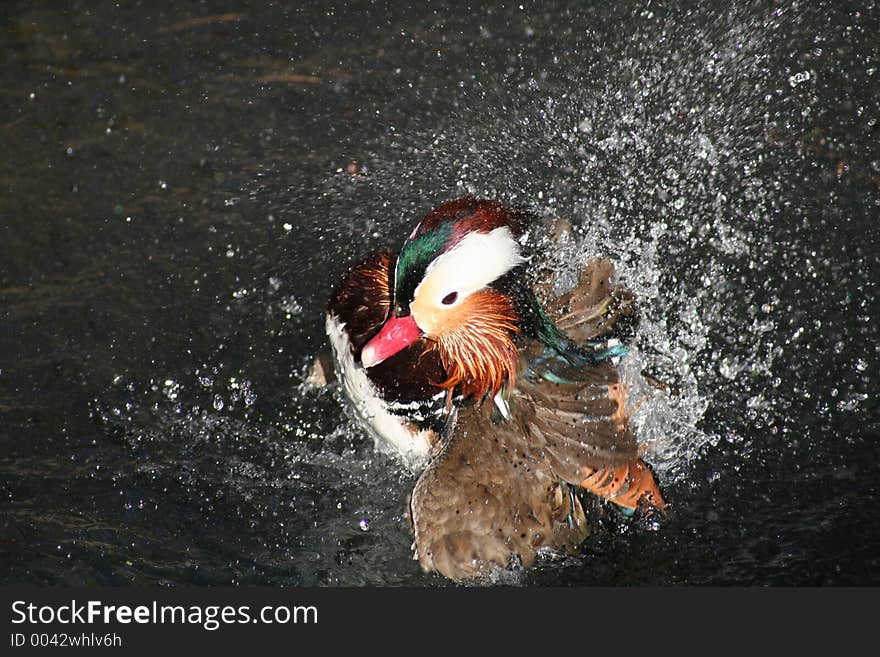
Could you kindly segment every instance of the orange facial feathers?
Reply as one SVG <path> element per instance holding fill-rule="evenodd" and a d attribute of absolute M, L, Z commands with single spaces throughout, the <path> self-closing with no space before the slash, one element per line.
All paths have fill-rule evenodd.
<path fill-rule="evenodd" d="M 512 339 L 518 333 L 517 318 L 512 302 L 507 296 L 492 290 L 486 290 L 472 295 L 450 316 L 435 338 L 447 377 L 445 381 L 438 383 L 440 387 L 450 390 L 458 387 L 462 394 L 480 398 L 489 393 L 494 396 L 505 385 L 513 387 L 519 363 L 517 348 Z"/>

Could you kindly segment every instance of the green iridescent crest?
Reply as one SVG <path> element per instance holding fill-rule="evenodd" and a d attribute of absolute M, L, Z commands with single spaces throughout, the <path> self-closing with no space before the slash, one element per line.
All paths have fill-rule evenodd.
<path fill-rule="evenodd" d="M 441 225 L 434 230 L 421 234 L 404 244 L 398 257 L 396 269 L 396 282 L 395 297 L 398 302 L 407 302 L 411 300 L 416 287 L 421 280 L 430 262 L 434 259 L 447 243 L 452 232 L 452 225 L 448 223 Z"/>

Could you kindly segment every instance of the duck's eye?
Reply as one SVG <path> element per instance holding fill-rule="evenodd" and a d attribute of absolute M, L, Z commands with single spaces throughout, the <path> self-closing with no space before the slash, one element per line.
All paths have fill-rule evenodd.
<path fill-rule="evenodd" d="M 454 291 L 446 295 L 442 300 L 442 304 L 446 305 L 450 305 L 454 303 L 457 299 L 458 293 Z"/>

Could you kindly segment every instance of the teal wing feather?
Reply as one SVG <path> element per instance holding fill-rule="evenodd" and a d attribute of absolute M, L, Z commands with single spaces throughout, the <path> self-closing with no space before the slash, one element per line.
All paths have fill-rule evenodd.
<path fill-rule="evenodd" d="M 633 296 L 625 287 L 614 285 L 614 269 L 610 259 L 597 258 L 587 264 L 581 272 L 578 283 L 573 290 L 548 302 L 548 313 L 535 298 L 535 331 L 540 347 L 533 347 L 527 357 L 526 375 L 533 378 L 538 377 L 553 383 L 572 383 L 581 379 L 584 370 L 628 353 L 628 348 L 624 342 L 633 335 L 638 322 L 638 317 Z"/>

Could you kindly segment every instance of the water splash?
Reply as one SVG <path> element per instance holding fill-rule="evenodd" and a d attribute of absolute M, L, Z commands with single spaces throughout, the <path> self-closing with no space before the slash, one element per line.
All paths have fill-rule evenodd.
<path fill-rule="evenodd" d="M 270 213 L 271 240 L 289 245 L 290 257 L 253 282 L 232 281 L 222 296 L 228 310 L 215 327 L 223 344 L 236 341 L 231 326 L 257 327 L 237 356 L 241 367 L 192 365 L 124 378 L 126 385 L 96 402 L 94 410 L 134 463 L 112 473 L 136 513 L 148 513 L 151 501 L 134 491 L 149 476 L 182 500 L 176 516 L 209 526 L 207 542 L 177 546 L 202 552 L 218 582 L 228 569 L 240 581 L 299 583 L 422 582 L 410 560 L 402 497 L 412 484 L 393 462 L 373 452 L 337 392 L 318 392 L 301 385 L 307 360 L 319 349 L 320 316 L 330 285 L 299 285 L 309 270 L 334 273 L 379 244 L 397 245 L 428 209 L 463 193 L 495 197 L 573 222 L 576 238 L 559 253 L 560 268 L 594 255 L 609 255 L 639 300 L 643 319 L 633 352 L 622 364 L 634 398 L 647 398 L 633 420 L 666 482 L 708 488 L 711 510 L 699 516 L 718 526 L 727 471 L 769 468 L 793 452 L 810 456 L 794 469 L 841 461 L 827 445 L 855 438 L 828 427 L 868 414 L 877 391 L 876 302 L 876 231 L 866 221 L 880 206 L 876 185 L 877 140 L 868 139 L 879 117 L 867 94 L 878 68 L 866 43 L 875 37 L 858 11 L 826 4 L 822 7 L 595 8 L 559 9 L 542 16 L 489 11 L 478 17 L 437 19 L 426 28 L 448 36 L 434 43 L 404 28 L 382 48 L 398 65 L 374 71 L 356 91 L 351 130 L 338 118 L 339 149 L 327 158 L 284 160 L 303 145 L 277 138 L 266 164 L 240 196 Z M 609 569 L 610 562 L 638 566 L 650 549 L 626 559 L 600 541 L 589 545 L 591 567 L 609 582 L 632 581 L 633 575 Z M 247 252 L 223 242 L 217 250 L 231 266 Z M 839 103 L 834 76 L 845 76 L 850 89 Z M 645 383 L 642 371 L 669 386 L 666 394 Z M 689 519 L 680 531 L 704 525 Z"/>
<path fill-rule="evenodd" d="M 818 261 L 805 244 L 793 244 L 787 225 L 791 214 L 817 215 L 800 190 L 835 172 L 833 165 L 816 172 L 816 152 L 808 134 L 813 121 L 827 99 L 820 81 L 833 74 L 834 62 L 827 57 L 828 44 L 854 38 L 867 39 L 870 31 L 858 11 L 838 23 L 820 20 L 821 10 L 812 8 L 714 7 L 683 12 L 649 7 L 632 13 L 628 10 L 567 15 L 562 33 L 531 22 L 532 40 L 507 50 L 508 64 L 500 78 L 489 75 L 484 57 L 497 63 L 499 54 L 475 47 L 470 74 L 461 76 L 455 90 L 409 86 L 427 111 L 407 119 L 405 130 L 393 125 L 370 145 L 369 175 L 333 188 L 340 204 L 370 208 L 364 215 L 385 217 L 384 234 L 397 234 L 435 203 L 463 193 L 502 198 L 552 216 L 565 216 L 578 227 L 582 252 L 612 256 L 623 279 L 636 293 L 644 315 L 632 368 L 644 368 L 677 391 L 673 396 L 653 396 L 634 418 L 643 438 L 656 445 L 659 467 L 675 477 L 687 477 L 688 464 L 721 437 L 751 424 L 779 429 L 787 410 L 774 392 L 781 360 L 790 362 L 807 327 L 786 334 L 793 319 L 779 290 L 767 285 L 782 262 L 813 270 Z M 706 427 L 701 421 L 708 407 L 743 399 L 741 416 L 726 426 Z M 810 40 L 792 41 L 803 23 L 820 26 Z"/>

